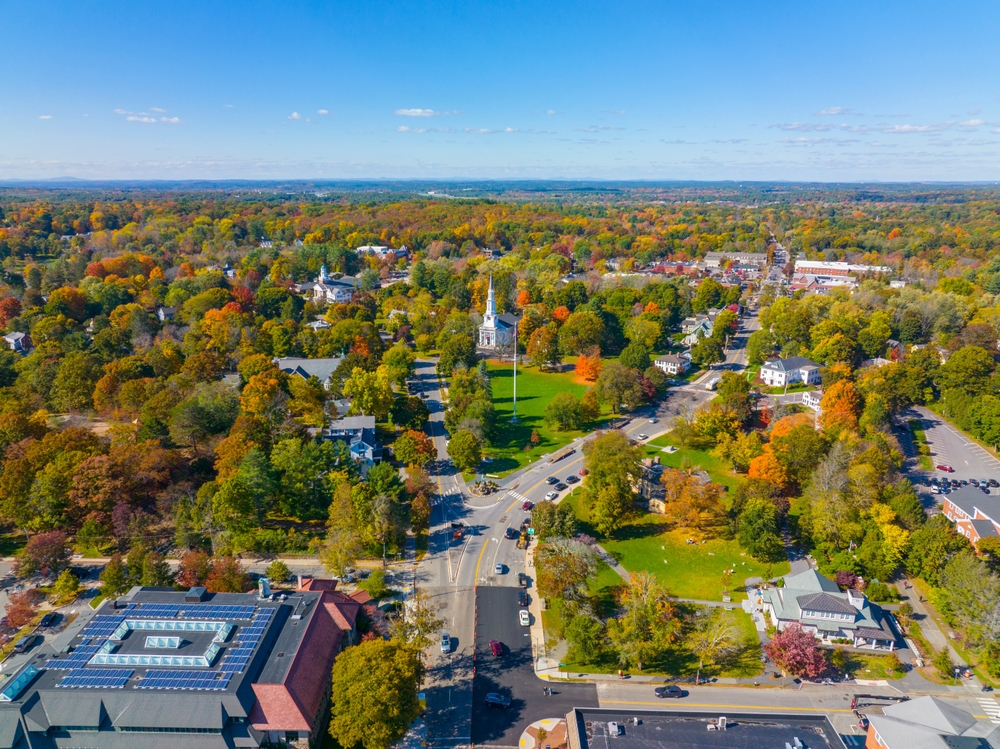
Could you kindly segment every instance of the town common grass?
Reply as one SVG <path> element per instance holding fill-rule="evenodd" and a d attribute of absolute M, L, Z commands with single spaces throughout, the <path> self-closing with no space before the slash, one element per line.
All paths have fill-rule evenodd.
<path fill-rule="evenodd" d="M 582 531 L 598 538 L 602 546 L 629 572 L 648 571 L 669 588 L 671 595 L 685 599 L 719 601 L 723 598 L 723 570 L 735 568 L 728 587 L 732 600 L 737 601 L 747 597 L 744 588 L 746 578 L 785 575 L 791 570 L 787 561 L 769 565 L 760 563 L 741 550 L 736 541 L 721 538 L 702 540 L 695 544 L 686 543 L 693 535 L 681 529 L 672 529 L 664 516 L 644 513 L 618 531 L 613 538 L 602 537 L 590 524 L 587 508 L 583 506 L 581 492 L 576 491 L 564 500 L 572 505 L 580 521 Z"/>
<path fill-rule="evenodd" d="M 504 475 L 540 458 L 544 454 L 553 453 L 587 431 L 559 432 L 549 428 L 544 421 L 545 408 L 555 395 L 561 392 L 569 392 L 581 400 L 588 387 L 578 381 L 574 373 L 543 372 L 534 367 L 519 366 L 517 374 L 517 424 L 510 423 L 514 408 L 513 399 L 513 365 L 509 363 L 488 363 L 491 380 L 497 427 L 494 444 L 483 452 L 492 461 L 483 465 L 485 471 L 492 474 Z M 540 440 L 535 446 L 530 440 L 533 429 L 538 431 Z"/>
<path fill-rule="evenodd" d="M 661 464 L 674 468 L 679 468 L 684 464 L 699 468 L 707 473 L 711 481 L 726 487 L 728 492 L 734 491 L 740 481 L 730 468 L 727 462 L 713 455 L 710 450 L 686 448 L 681 448 L 677 442 L 671 435 L 667 434 L 645 443 L 644 452 L 647 457 L 659 458 Z M 663 448 L 669 446 L 677 447 L 677 451 L 672 453 L 663 452 Z"/>

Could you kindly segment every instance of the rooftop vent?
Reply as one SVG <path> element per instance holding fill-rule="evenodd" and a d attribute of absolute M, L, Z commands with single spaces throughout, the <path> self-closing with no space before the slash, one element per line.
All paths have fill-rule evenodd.
<path fill-rule="evenodd" d="M 195 586 L 188 590 L 185 595 L 185 602 L 195 603 L 204 601 L 207 593 L 207 588 L 200 586 Z"/>

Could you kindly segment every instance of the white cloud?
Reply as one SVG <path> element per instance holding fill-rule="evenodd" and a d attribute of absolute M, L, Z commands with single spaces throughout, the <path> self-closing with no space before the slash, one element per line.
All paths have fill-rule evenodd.
<path fill-rule="evenodd" d="M 607 110 L 602 110 L 601 109 L 602 113 L 615 115 L 620 116 L 627 114 L 624 110 L 609 110 L 605 109 Z"/>
<path fill-rule="evenodd" d="M 951 122 L 945 122 L 932 125 L 900 125 L 882 128 L 880 132 L 891 134 L 908 134 L 919 133 L 938 132 L 949 128 L 957 123 Z"/>
<path fill-rule="evenodd" d="M 289 115 L 288 118 L 290 120 L 298 120 L 302 119 L 301 115 L 296 111 Z"/>
<path fill-rule="evenodd" d="M 577 128 L 578 131 L 585 132 L 590 132 L 611 131 L 624 130 L 624 128 L 617 126 L 592 126 L 588 127 L 582 128 Z"/>
<path fill-rule="evenodd" d="M 151 107 L 150 110 L 151 112 L 160 113 L 165 113 L 167 110 L 155 107 Z"/>
<path fill-rule="evenodd" d="M 234 108 L 234 105 L 230 104 L 225 104 L 223 108 Z"/>
<path fill-rule="evenodd" d="M 171 124 L 181 124 L 182 121 L 177 117 L 161 117 L 160 122 Z"/>
<path fill-rule="evenodd" d="M 318 111 L 317 109 L 317 114 L 322 115 L 328 115 L 329 111 L 325 109 L 319 109 Z"/>
<path fill-rule="evenodd" d="M 555 110 L 549 109 L 550 110 L 546 110 L 545 115 L 550 116 L 561 114 L 561 113 Z"/>
<path fill-rule="evenodd" d="M 465 128 L 463 132 L 474 134 L 491 134 L 496 132 L 492 130 L 487 128 L 480 128 L 476 129 L 472 128 Z"/>
<path fill-rule="evenodd" d="M 126 117 L 126 121 L 138 122 L 147 123 L 154 123 L 158 120 L 152 117 L 140 115 L 130 115 Z"/>
<path fill-rule="evenodd" d="M 971 119 L 966 121 L 959 123 L 961 127 L 978 127 L 987 123 L 981 119 Z"/>
<path fill-rule="evenodd" d="M 125 110 L 119 108 L 115 108 L 117 109 L 113 109 L 114 113 L 122 115 L 131 114 L 131 113 Z"/>
<path fill-rule="evenodd" d="M 460 111 L 437 111 L 432 109 L 414 108 L 398 109 L 393 112 L 398 116 L 417 117 L 434 117 L 460 114 Z"/>
<path fill-rule="evenodd" d="M 52 115 L 42 115 L 38 117 L 41 120 L 48 120 L 52 119 Z"/>
<path fill-rule="evenodd" d="M 826 108 L 814 113 L 814 116 L 860 115 L 860 113 L 851 108 L 838 107 L 832 107 Z"/>

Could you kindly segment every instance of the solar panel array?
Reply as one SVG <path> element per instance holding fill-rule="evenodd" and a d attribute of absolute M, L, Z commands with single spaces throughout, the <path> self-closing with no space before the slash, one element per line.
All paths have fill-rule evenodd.
<path fill-rule="evenodd" d="M 96 687 L 111 688 L 123 688 L 134 671 L 129 669 L 101 669 L 82 669 L 70 674 L 62 679 L 62 681 L 55 686 L 69 688 L 92 688 Z"/>
<path fill-rule="evenodd" d="M 81 632 L 82 637 L 108 637 L 114 633 L 125 617 L 124 615 L 99 615 L 94 617 Z"/>
<path fill-rule="evenodd" d="M 149 669 L 134 686 L 141 689 L 226 690 L 234 673 L 245 671 L 275 611 L 275 608 L 235 605 L 130 604 L 123 610 L 112 615 L 99 615 L 94 617 L 81 632 L 82 643 L 66 657 L 50 659 L 45 665 L 46 669 L 71 671 L 56 686 L 67 688 L 123 688 L 134 673 L 133 669 L 84 668 L 126 619 L 169 618 L 181 616 L 183 620 L 250 620 L 249 624 L 240 627 L 233 645 L 225 649 L 219 670 L 203 671 L 164 669 Z"/>
<path fill-rule="evenodd" d="M 246 668 L 274 612 L 273 608 L 263 608 L 258 610 L 250 624 L 241 628 L 237 633 L 236 639 L 238 646 L 228 648 L 225 653 L 221 662 L 220 670 L 225 673 L 240 673 Z"/>
<path fill-rule="evenodd" d="M 47 662 L 44 667 L 51 670 L 67 670 L 82 669 L 101 648 L 104 642 L 99 641 L 95 643 L 90 643 L 79 646 L 64 658 L 52 659 Z"/>
<path fill-rule="evenodd" d="M 157 618 L 175 617 L 183 608 L 181 605 L 175 604 L 143 603 L 138 605 L 131 613 L 132 617 Z"/>
<path fill-rule="evenodd" d="M 207 672 L 194 672 L 179 670 L 150 669 L 145 675 L 135 686 L 139 689 L 211 690 L 226 690 L 232 674 L 213 671 Z"/>

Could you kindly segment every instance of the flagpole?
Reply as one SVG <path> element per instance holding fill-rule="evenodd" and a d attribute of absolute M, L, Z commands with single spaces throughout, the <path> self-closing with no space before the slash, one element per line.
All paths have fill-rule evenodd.
<path fill-rule="evenodd" d="M 514 367 L 513 368 L 513 414 L 511 419 L 511 423 L 517 423 L 516 404 L 516 370 L 517 356 L 518 336 L 517 331 L 518 321 L 515 317 L 514 331 L 513 350 Z"/>

